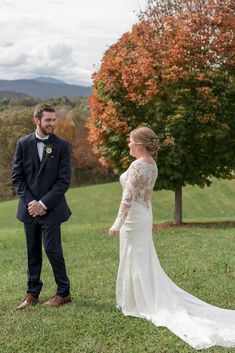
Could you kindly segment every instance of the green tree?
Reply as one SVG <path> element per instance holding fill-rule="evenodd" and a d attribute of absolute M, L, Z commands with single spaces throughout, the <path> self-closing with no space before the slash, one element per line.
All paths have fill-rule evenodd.
<path fill-rule="evenodd" d="M 25 109 L 14 111 L 10 109 L 4 111 L 0 113 L 0 127 L 1 125 L 0 134 L 0 186 L 1 184 L 0 193 L 0 199 L 3 199 L 12 196 L 11 179 L 11 173 L 12 161 L 15 149 L 16 143 L 18 138 L 31 132 L 34 128 L 33 115 L 33 111 L 29 108 L 25 108 Z"/>
<path fill-rule="evenodd" d="M 128 132 L 140 125 L 150 126 L 158 135 L 162 144 L 158 159 L 159 177 L 156 189 L 170 189 L 175 191 L 175 212 L 174 221 L 179 225 L 182 221 L 182 187 L 188 184 L 201 186 L 210 185 L 210 177 L 231 178 L 235 167 L 235 128 L 234 105 L 234 44 L 233 40 L 234 18 L 230 1 L 210 0 L 203 1 L 193 0 L 189 3 L 185 0 L 151 0 L 145 13 L 141 14 L 141 21 L 133 27 L 132 31 L 123 35 L 118 42 L 109 48 L 104 55 L 100 70 L 94 74 L 94 88 L 90 106 L 91 112 L 89 120 L 90 140 L 93 144 L 94 151 L 102 155 L 101 162 L 115 166 L 118 170 L 126 169 L 128 152 L 126 142 Z"/>

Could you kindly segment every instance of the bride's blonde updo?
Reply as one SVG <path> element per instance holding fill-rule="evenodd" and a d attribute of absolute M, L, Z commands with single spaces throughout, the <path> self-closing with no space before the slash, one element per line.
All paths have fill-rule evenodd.
<path fill-rule="evenodd" d="M 147 127 L 140 127 L 133 130 L 132 130 L 130 134 L 133 139 L 135 143 L 139 144 L 143 144 L 146 149 L 154 159 L 156 159 L 158 150 L 159 150 L 159 140 L 155 133 L 149 128 Z"/>

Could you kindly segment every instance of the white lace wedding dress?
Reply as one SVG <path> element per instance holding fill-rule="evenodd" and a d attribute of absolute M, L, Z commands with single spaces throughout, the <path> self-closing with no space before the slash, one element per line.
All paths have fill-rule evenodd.
<path fill-rule="evenodd" d="M 120 179 L 123 189 L 123 194 L 117 218 L 111 229 L 120 230 L 120 260 L 117 279 L 116 294 L 117 304 L 123 314 L 147 319 L 157 326 L 163 326 L 167 328 L 195 349 L 201 349 L 216 345 L 227 347 L 235 347 L 235 310 L 222 309 L 208 304 L 179 288 L 166 274 L 162 268 L 155 250 L 152 238 L 152 220 L 151 195 L 158 173 L 156 164 L 149 164 L 138 158 L 132 163 L 127 171 L 121 175 Z"/>

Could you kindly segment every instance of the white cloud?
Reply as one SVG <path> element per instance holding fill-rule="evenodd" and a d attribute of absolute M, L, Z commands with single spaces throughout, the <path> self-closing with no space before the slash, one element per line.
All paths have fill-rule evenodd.
<path fill-rule="evenodd" d="M 14 46 L 14 43 L 10 42 L 3 42 L 1 45 L 2 48 L 6 47 L 5 48 Z"/>
<path fill-rule="evenodd" d="M 146 0 L 45 0 L 35 2 L 28 0 L 0 0 L 0 45 L 1 49 L 0 66 L 0 79 L 32 78 L 38 75 L 44 75 L 56 77 L 70 83 L 91 85 L 91 73 L 99 67 L 104 51 L 120 37 L 124 32 L 131 30 L 131 26 L 138 20 L 134 11 L 139 12 L 140 7 L 144 8 Z"/>

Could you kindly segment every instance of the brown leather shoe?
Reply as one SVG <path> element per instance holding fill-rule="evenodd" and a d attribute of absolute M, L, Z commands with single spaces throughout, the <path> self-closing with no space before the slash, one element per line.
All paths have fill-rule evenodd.
<path fill-rule="evenodd" d="M 24 299 L 16 309 L 17 310 L 21 310 L 27 308 L 25 307 L 36 305 L 39 301 L 39 299 L 31 294 L 32 293 L 28 293 L 26 297 Z"/>
<path fill-rule="evenodd" d="M 69 295 L 64 297 L 56 295 L 56 296 L 53 297 L 44 303 L 43 302 L 42 306 L 49 307 L 59 307 L 67 303 L 71 302 L 71 296 Z"/>

